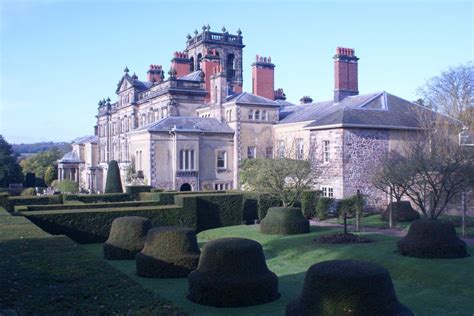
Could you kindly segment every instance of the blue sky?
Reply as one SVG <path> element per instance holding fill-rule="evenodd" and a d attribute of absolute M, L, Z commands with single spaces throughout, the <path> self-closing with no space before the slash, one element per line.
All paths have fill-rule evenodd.
<path fill-rule="evenodd" d="M 305 94 L 316 100 L 332 99 L 333 81 L 333 57 L 336 46 L 353 47 L 359 59 L 359 91 L 365 93 L 384 90 L 410 100 L 416 99 L 416 88 L 432 77 L 451 66 L 455 66 L 473 59 L 473 1 L 402 1 L 392 2 L 372 1 L 172 1 L 75 1 L 57 0 L 17 1 L 1 0 L 0 132 L 10 142 L 69 141 L 75 137 L 93 133 L 98 99 L 109 97 L 115 101 L 115 89 L 125 65 L 141 79 L 145 79 L 149 64 L 161 64 L 168 70 L 173 51 L 184 49 L 186 35 L 206 23 L 215 31 L 225 26 L 233 34 L 240 26 L 244 40 L 244 90 L 250 91 L 251 75 L 250 66 L 256 55 L 271 56 L 276 66 L 276 88 L 284 88 L 289 101 L 297 102 Z"/>

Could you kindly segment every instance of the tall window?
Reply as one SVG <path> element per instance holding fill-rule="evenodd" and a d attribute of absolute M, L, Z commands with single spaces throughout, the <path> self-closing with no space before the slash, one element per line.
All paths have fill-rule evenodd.
<path fill-rule="evenodd" d="M 262 111 L 261 119 L 262 121 L 266 121 L 267 119 L 267 111 L 265 110 Z"/>
<path fill-rule="evenodd" d="M 257 110 L 255 112 L 255 120 L 260 120 L 260 112 L 261 111 Z"/>
<path fill-rule="evenodd" d="M 195 170 L 194 155 L 194 150 L 191 150 L 188 149 L 184 150 L 180 150 L 179 163 L 179 169 L 184 171 L 191 170 Z"/>
<path fill-rule="evenodd" d="M 252 159 L 256 158 L 256 147 L 254 146 L 248 146 L 247 151 L 247 157 L 248 159 Z"/>
<path fill-rule="evenodd" d="M 323 143 L 323 161 L 324 163 L 328 163 L 330 160 L 330 141 L 328 140 L 324 140 Z"/>
<path fill-rule="evenodd" d="M 278 140 L 278 149 L 277 147 L 278 153 L 278 157 L 280 158 L 284 158 L 285 156 L 285 141 L 283 140 Z"/>
<path fill-rule="evenodd" d="M 226 151 L 218 151 L 217 154 L 217 169 L 222 170 L 226 169 L 227 167 L 227 155 Z"/>
<path fill-rule="evenodd" d="M 304 146 L 303 139 L 301 138 L 297 138 L 296 140 L 295 138 L 295 143 L 296 159 L 301 160 L 303 159 L 304 153 Z"/>
<path fill-rule="evenodd" d="M 253 110 L 249 110 L 248 114 L 248 118 L 249 120 L 253 120 L 254 118 Z"/>
<path fill-rule="evenodd" d="M 323 186 L 321 187 L 322 193 L 322 195 L 325 197 L 333 198 L 334 196 L 334 192 L 333 187 Z"/>
<path fill-rule="evenodd" d="M 267 148 L 266 146 L 265 157 L 265 158 L 269 159 L 273 158 L 273 146 L 268 146 Z"/>

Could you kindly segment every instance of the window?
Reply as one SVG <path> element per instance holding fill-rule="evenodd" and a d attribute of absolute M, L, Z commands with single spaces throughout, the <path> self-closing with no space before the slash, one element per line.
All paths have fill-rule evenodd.
<path fill-rule="evenodd" d="M 180 150 L 179 161 L 179 169 L 182 170 L 194 170 L 194 150 L 191 150 L 188 149 L 184 150 Z"/>
<path fill-rule="evenodd" d="M 334 192 L 332 187 L 324 186 L 321 187 L 321 188 L 323 196 L 326 197 L 333 198 L 334 196 Z"/>
<path fill-rule="evenodd" d="M 254 146 L 248 146 L 247 151 L 247 157 L 248 159 L 252 159 L 256 158 L 256 147 Z"/>
<path fill-rule="evenodd" d="M 296 159 L 301 160 L 303 159 L 304 153 L 304 146 L 303 139 L 301 138 L 296 138 L 295 141 Z"/>
<path fill-rule="evenodd" d="M 265 158 L 269 159 L 273 158 L 273 146 L 268 146 L 267 148 L 266 146 L 265 154 Z"/>
<path fill-rule="evenodd" d="M 215 190 L 227 190 L 231 188 L 231 184 L 229 183 L 216 183 L 215 186 Z"/>
<path fill-rule="evenodd" d="M 254 116 L 253 115 L 253 110 L 249 110 L 248 114 L 248 118 L 249 120 L 253 120 Z"/>
<path fill-rule="evenodd" d="M 220 170 L 228 168 L 227 167 L 227 155 L 226 151 L 218 151 L 217 154 L 217 169 L 221 169 Z"/>
<path fill-rule="evenodd" d="M 263 121 L 267 121 L 267 111 L 265 110 L 262 111 L 261 120 Z"/>
<path fill-rule="evenodd" d="M 255 120 L 260 120 L 260 112 L 261 111 L 257 110 L 255 112 Z"/>
<path fill-rule="evenodd" d="M 285 156 L 285 141 L 283 140 L 278 140 L 278 157 L 280 158 L 284 158 Z"/>
<path fill-rule="evenodd" d="M 324 163 L 328 163 L 330 160 L 330 141 L 328 140 L 324 140 L 323 143 L 323 161 Z"/>

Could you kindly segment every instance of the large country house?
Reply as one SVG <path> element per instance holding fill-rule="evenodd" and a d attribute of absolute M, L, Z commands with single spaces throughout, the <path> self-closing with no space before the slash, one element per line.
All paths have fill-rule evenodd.
<path fill-rule="evenodd" d="M 230 34 L 224 29 L 220 32 L 211 32 L 209 26 L 204 26 L 201 33 L 195 32 L 193 37 L 188 34 L 185 51 L 174 53 L 167 75 L 161 65 L 150 65 L 146 80 L 140 80 L 126 68 L 116 88 L 117 100 L 100 100 L 94 135 L 73 140 L 73 151 L 65 155 L 59 162 L 59 178 L 76 180 L 83 189 L 94 192 L 103 191 L 108 161 L 118 160 L 124 184 L 132 178 L 159 188 L 179 190 L 239 189 L 239 166 L 243 160 L 258 157 L 290 156 L 297 159 L 311 159 L 317 175 L 317 187 L 328 197 L 341 198 L 354 194 L 358 189 L 369 197 L 368 202 L 374 206 L 384 206 L 388 197 L 370 187 L 371 177 L 378 162 L 384 154 L 399 147 L 405 133 L 420 130 L 414 113 L 421 106 L 383 91 L 359 95 L 358 85 L 358 59 L 351 48 L 337 48 L 334 57 L 334 96 L 332 100 L 314 102 L 308 97 L 303 97 L 298 105 L 287 102 L 283 90 L 274 88 L 274 65 L 270 57 L 257 56 L 252 66 L 252 92 L 243 92 L 242 59 L 244 47 L 242 33 Z"/>

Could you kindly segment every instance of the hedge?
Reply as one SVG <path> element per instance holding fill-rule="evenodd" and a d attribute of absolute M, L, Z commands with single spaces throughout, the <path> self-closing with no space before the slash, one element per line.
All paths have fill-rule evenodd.
<path fill-rule="evenodd" d="M 110 202 L 119 202 L 132 201 L 132 196 L 126 193 L 106 193 L 104 194 L 70 194 L 64 195 L 64 203 L 68 203 L 72 200 L 75 204 L 77 201 L 87 203 Z"/>
<path fill-rule="evenodd" d="M 226 193 L 226 191 L 188 191 L 184 192 L 176 191 L 165 191 L 161 192 L 155 191 L 150 192 L 143 192 L 139 193 L 139 201 L 159 201 L 166 205 L 170 205 L 174 203 L 174 196 L 183 194 L 194 195 L 210 194 L 219 193 Z"/>
<path fill-rule="evenodd" d="M 192 197 L 196 197 L 197 201 L 196 203 L 197 209 L 196 208 L 197 218 L 197 232 L 215 228 L 242 224 L 243 217 L 242 206 L 242 194 L 230 193 L 223 193 L 219 194 L 213 194 L 185 195 L 183 196 Z"/>
<path fill-rule="evenodd" d="M 196 227 L 196 198 L 177 197 L 176 200 L 177 205 L 157 206 L 108 208 L 81 210 L 47 211 L 25 212 L 21 213 L 40 227 L 51 234 L 63 234 L 80 243 L 93 243 L 104 242 L 108 237 L 112 221 L 117 217 L 130 216 L 140 216 L 149 218 L 154 226 L 181 226 Z"/>
<path fill-rule="evenodd" d="M 0 207 L 6 207 L 8 198 L 9 196 L 8 192 L 0 192 Z"/>
<path fill-rule="evenodd" d="M 130 201 L 126 202 L 121 202 L 99 203 L 71 203 L 65 204 L 43 205 L 32 205 L 16 206 L 15 209 L 16 212 L 47 211 L 76 210 L 93 209 L 106 208 L 129 207 L 159 206 L 164 204 L 158 201 Z"/>
<path fill-rule="evenodd" d="M 300 199 L 301 201 L 301 210 L 303 214 L 304 217 L 308 219 L 314 218 L 316 215 L 316 204 L 320 195 L 321 191 L 310 190 L 306 190 L 308 191 L 303 191 Z"/>
<path fill-rule="evenodd" d="M 243 219 L 246 223 L 247 224 L 254 224 L 255 220 L 259 219 L 258 218 L 258 203 L 259 193 L 251 192 L 242 192 L 243 196 L 243 207 L 242 205 L 243 211 Z"/>
<path fill-rule="evenodd" d="M 63 204 L 63 195 L 49 195 L 47 196 L 35 196 L 31 197 L 25 196 L 14 196 L 8 197 L 5 207 L 7 211 L 12 212 L 15 210 L 15 206 L 22 205 L 38 205 L 59 204 Z"/>
<path fill-rule="evenodd" d="M 140 191 L 141 192 L 150 192 L 152 188 L 151 186 L 145 185 L 132 185 L 124 187 L 126 188 L 125 191 L 126 193 L 131 195 L 133 200 L 138 200 Z"/>
<path fill-rule="evenodd" d="M 315 209 L 317 217 L 321 220 L 323 220 L 327 218 L 328 212 L 330 207 L 334 200 L 332 198 L 324 197 L 320 197 L 317 201 Z"/>
<path fill-rule="evenodd" d="M 277 207 L 281 205 L 281 201 L 278 199 L 267 193 L 263 193 L 259 195 L 258 202 L 258 216 L 259 220 L 261 220 L 266 216 L 267 212 L 270 207 Z"/>

